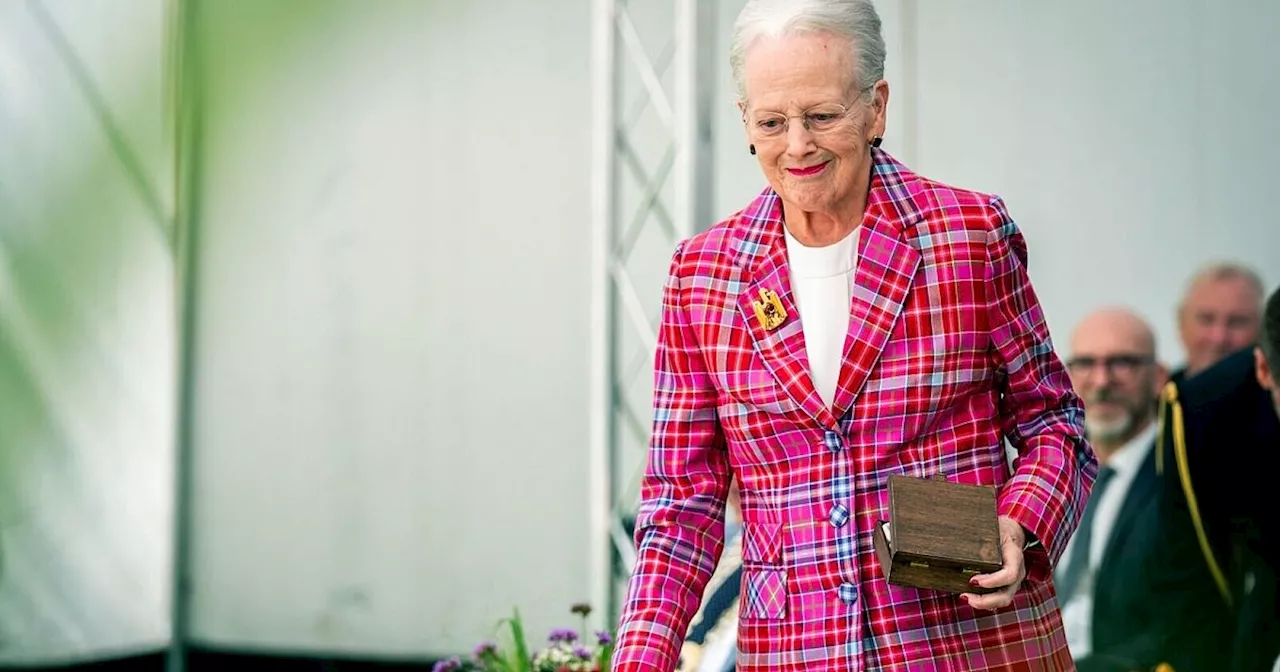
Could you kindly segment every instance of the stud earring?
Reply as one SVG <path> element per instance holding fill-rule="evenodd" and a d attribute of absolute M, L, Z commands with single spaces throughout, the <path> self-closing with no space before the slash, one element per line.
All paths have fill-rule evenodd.
<path fill-rule="evenodd" d="M 755 144 L 750 144 L 749 147 L 749 151 L 751 155 L 756 155 L 757 153 L 756 149 L 754 145 Z"/>
<path fill-rule="evenodd" d="M 881 136 L 876 136 L 870 143 L 871 146 L 877 148 L 881 146 L 882 140 Z"/>

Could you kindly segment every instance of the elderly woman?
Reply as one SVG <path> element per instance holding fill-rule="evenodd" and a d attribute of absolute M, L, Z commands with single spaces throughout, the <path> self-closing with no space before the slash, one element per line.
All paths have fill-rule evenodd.
<path fill-rule="evenodd" d="M 1049 575 L 1082 512 L 1097 466 L 1082 430 L 1083 409 L 1054 350 L 1026 270 L 1026 245 L 1000 199 L 918 177 L 880 148 L 889 97 L 879 19 L 870 0 L 751 0 L 735 23 L 731 57 L 748 144 L 770 185 L 744 210 L 676 248 L 664 294 L 655 379 L 655 423 L 636 533 L 638 560 L 626 597 L 615 658 L 616 671 L 673 670 L 689 620 L 722 551 L 724 500 L 732 476 L 740 482 L 744 532 L 738 670 L 1073 670 Z M 997 487 L 1003 568 L 973 581 L 996 592 L 961 595 L 889 585 L 874 558 L 872 527 L 887 516 L 887 478 L 895 473 Z M 1005 438 L 1019 451 L 1011 468 L 1005 456 Z"/>

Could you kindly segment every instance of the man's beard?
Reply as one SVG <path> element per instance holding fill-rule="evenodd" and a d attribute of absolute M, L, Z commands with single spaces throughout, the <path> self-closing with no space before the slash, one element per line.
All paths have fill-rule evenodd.
<path fill-rule="evenodd" d="M 1134 424 L 1134 414 L 1126 409 L 1122 416 L 1113 420 L 1105 421 L 1095 418 L 1091 418 L 1086 415 L 1086 429 L 1091 439 L 1108 443 L 1115 443 L 1124 439 L 1132 429 Z"/>
<path fill-rule="evenodd" d="M 1134 427 L 1139 413 L 1124 399 L 1113 393 L 1103 389 L 1086 400 L 1086 414 L 1085 420 L 1086 430 L 1091 439 L 1108 443 L 1116 443 L 1127 437 Z M 1124 409 L 1121 416 L 1112 420 L 1104 420 L 1088 414 L 1087 407 L 1101 403 L 1107 403 L 1120 404 Z"/>

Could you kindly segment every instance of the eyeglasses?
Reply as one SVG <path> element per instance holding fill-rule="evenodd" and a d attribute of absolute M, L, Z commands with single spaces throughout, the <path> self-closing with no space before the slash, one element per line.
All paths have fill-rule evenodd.
<path fill-rule="evenodd" d="M 788 132 L 790 119 L 800 119 L 805 129 L 812 133 L 820 134 L 836 130 L 845 125 L 857 108 L 835 103 L 826 103 L 806 110 L 799 115 L 786 115 L 779 112 L 765 112 L 752 115 L 752 127 L 758 139 L 770 139 L 782 136 Z M 873 87 L 868 87 L 857 92 L 859 98 Z"/>
<path fill-rule="evenodd" d="M 836 129 L 848 121 L 851 112 L 849 108 L 834 104 L 818 106 L 806 111 L 802 115 L 790 116 L 779 113 L 766 113 L 756 116 L 752 123 L 758 138 L 772 138 L 785 135 L 789 128 L 789 121 L 793 118 L 801 119 L 805 129 L 813 133 L 825 133 Z"/>
<path fill-rule="evenodd" d="M 1070 359 L 1067 363 L 1068 371 L 1074 375 L 1081 375 L 1094 372 L 1100 367 L 1104 368 L 1110 375 L 1117 377 L 1127 377 L 1135 374 L 1142 368 L 1154 363 L 1154 358 L 1150 356 L 1134 354 L 1122 354 L 1105 357 L 1081 356 Z"/>

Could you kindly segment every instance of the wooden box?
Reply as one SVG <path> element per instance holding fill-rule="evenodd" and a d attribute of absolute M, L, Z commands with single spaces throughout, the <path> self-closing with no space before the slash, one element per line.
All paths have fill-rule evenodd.
<path fill-rule="evenodd" d="M 995 590 L 969 585 L 969 579 L 974 575 L 994 572 L 1002 567 L 995 488 L 953 483 L 940 478 L 924 479 L 894 474 L 889 477 L 890 520 L 880 522 L 874 534 L 875 548 L 882 571 L 890 584 L 958 593 L 987 593 Z"/>

